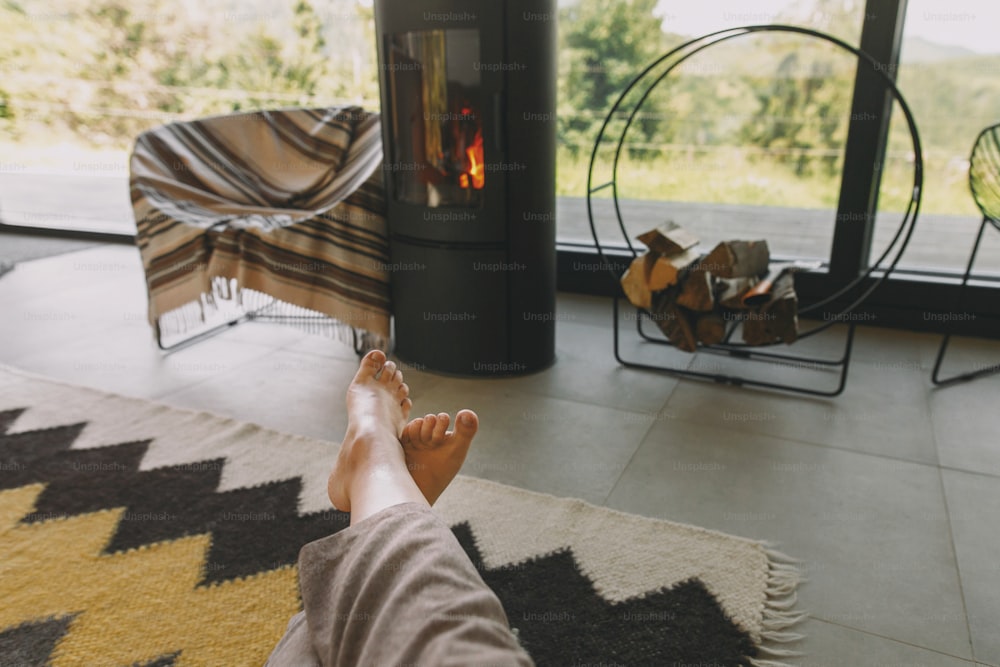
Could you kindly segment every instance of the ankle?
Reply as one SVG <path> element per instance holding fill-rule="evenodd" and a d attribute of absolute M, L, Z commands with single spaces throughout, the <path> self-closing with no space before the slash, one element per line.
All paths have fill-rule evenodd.
<path fill-rule="evenodd" d="M 350 422 L 346 430 L 343 441 L 343 445 L 350 445 L 352 453 L 364 455 L 366 453 L 382 449 L 387 440 L 391 442 L 396 441 L 398 437 L 390 426 L 377 419 L 369 418 L 362 418 Z"/>
<path fill-rule="evenodd" d="M 394 432 L 389 428 L 374 422 L 372 423 L 348 426 L 342 446 L 346 454 L 351 470 L 356 474 L 373 467 L 400 467 L 405 471 L 405 459 L 403 450 Z"/>

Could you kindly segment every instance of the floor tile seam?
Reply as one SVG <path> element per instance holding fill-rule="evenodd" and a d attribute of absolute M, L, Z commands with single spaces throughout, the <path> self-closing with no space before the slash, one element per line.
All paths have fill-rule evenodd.
<path fill-rule="evenodd" d="M 612 323 L 611 322 L 602 324 L 585 320 L 586 319 L 572 319 L 568 320 L 557 314 L 556 331 L 557 338 L 558 336 L 559 324 L 566 324 L 574 326 L 583 326 L 604 332 L 610 332 Z"/>
<path fill-rule="evenodd" d="M 171 388 L 163 392 L 157 392 L 149 394 L 145 394 L 140 398 L 153 402 L 162 403 L 170 407 L 182 407 L 172 403 L 168 400 L 174 395 L 197 387 L 204 383 L 216 379 L 213 377 L 207 377 L 200 380 L 185 384 L 183 386 Z"/>
<path fill-rule="evenodd" d="M 338 357 L 308 350 L 290 349 L 301 343 L 305 339 L 301 337 L 293 340 L 289 340 L 285 343 L 281 344 L 274 348 L 276 352 L 282 352 L 286 351 L 295 354 L 299 354 L 326 360 L 348 362 L 360 362 L 361 356 L 355 354 L 351 359 Z M 320 334 L 312 334 L 308 332 L 303 332 L 305 337 L 316 336 L 324 339 L 334 344 L 343 346 L 345 350 L 350 349 L 350 346 L 337 338 Z M 296 331 L 302 331 L 293 326 L 291 328 Z"/>
<path fill-rule="evenodd" d="M 600 505 L 607 507 L 610 499 L 619 485 L 622 479 L 641 449 L 643 444 L 651 431 L 655 422 L 651 422 L 647 427 L 639 439 L 628 460 L 621 469 L 608 492 L 600 503 Z"/>
<path fill-rule="evenodd" d="M 655 420 L 650 422 L 639 438 L 628 460 L 624 465 L 600 504 L 608 507 L 608 502 L 618 487 L 627 470 L 635 459 L 655 424 Z M 594 405 L 612 409 L 619 412 L 641 416 L 646 416 L 652 414 L 658 415 L 663 412 L 680 383 L 672 376 L 669 381 L 675 382 L 660 406 L 654 413 L 643 411 L 625 409 L 584 401 L 578 401 L 584 405 Z M 587 323 L 582 323 L 588 326 L 604 329 L 604 325 L 599 325 Z M 618 363 L 619 367 L 628 368 L 623 364 Z M 612 344 L 612 357 L 615 349 Z"/>
<path fill-rule="evenodd" d="M 921 650 L 930 652 L 965 662 L 975 666 L 976 660 L 970 657 L 965 657 L 909 641 L 866 629 L 832 620 L 825 618 L 821 615 L 815 614 L 809 614 L 807 618 L 839 627 L 907 646 Z"/>
<path fill-rule="evenodd" d="M 603 506 L 607 506 L 610 499 L 630 466 L 635 459 L 653 428 L 655 420 L 649 424 L 631 455 L 614 482 L 610 490 L 601 503 Z M 655 414 L 658 416 L 663 412 L 674 393 L 680 385 L 680 381 L 676 381 L 660 408 Z M 645 415 L 650 413 L 634 413 L 636 414 Z"/>
<path fill-rule="evenodd" d="M 539 397 L 575 403 L 588 407 L 598 407 L 619 412 L 643 416 L 659 414 L 665 405 L 655 412 L 636 410 L 610 405 L 607 403 L 594 400 L 587 400 L 580 398 L 564 396 L 559 396 L 541 391 L 528 388 L 510 388 L 511 391 L 522 395 L 526 397 Z M 441 379 L 448 379 L 445 376 Z"/>
<path fill-rule="evenodd" d="M 599 324 L 592 322 L 581 320 L 573 320 L 571 324 L 585 326 L 594 329 L 605 331 L 609 329 L 608 324 Z M 921 361 L 917 360 L 916 364 L 920 367 L 915 367 L 910 370 L 923 374 L 928 373 L 932 368 L 932 364 L 926 365 Z M 860 364 L 874 364 L 878 363 L 878 359 L 862 356 L 858 356 L 856 352 L 854 362 Z M 691 370 L 691 366 L 696 358 L 697 354 L 689 354 L 687 364 L 678 364 L 677 368 L 683 371 Z M 635 370 L 644 370 L 648 372 L 658 372 L 676 379 L 680 379 L 680 376 L 665 369 L 661 370 L 647 369 L 632 369 Z M 612 352 L 611 356 L 614 356 L 614 347 L 613 342 L 610 346 Z M 627 368 L 626 364 L 617 364 L 622 367 Z"/>
<path fill-rule="evenodd" d="M 933 446 L 935 461 L 940 470 L 941 464 L 941 460 L 939 444 L 935 428 L 934 412 L 931 403 L 931 390 L 923 391 L 923 400 L 924 410 L 930 425 L 930 435 Z"/>
<path fill-rule="evenodd" d="M 856 350 L 852 354 L 852 361 L 857 364 L 868 365 L 874 365 L 879 363 L 879 359 L 867 356 L 868 352 Z M 916 359 L 912 365 L 911 370 L 922 374 L 931 370 L 932 364 L 928 365 L 924 364 L 921 359 Z M 691 363 L 696 358 L 697 353 L 688 355 L 691 361 L 684 368 L 690 370 Z M 855 346 L 856 348 L 859 344 L 856 339 Z M 589 326 L 601 326 L 592 324 Z M 669 373 L 667 370 L 662 372 Z"/>
<path fill-rule="evenodd" d="M 1000 482 L 1000 473 L 976 471 L 958 467 L 945 465 L 939 465 L 939 468 L 944 471 L 955 472 L 963 474 L 972 475 L 978 477 L 982 477 Z"/>
<path fill-rule="evenodd" d="M 121 388 L 109 389 L 77 380 L 66 379 L 47 372 L 40 372 L 31 368 L 18 364 L 4 361 L 0 358 L 0 364 L 7 364 L 16 369 L 64 384 L 123 398 L 140 400 L 159 404 L 178 409 L 186 410 L 191 408 L 170 403 L 168 399 L 172 395 L 197 386 L 214 378 L 210 377 L 162 392 L 152 394 L 129 391 Z"/>
<path fill-rule="evenodd" d="M 196 347 L 198 343 L 221 338 L 235 327 L 245 326 L 253 326 L 253 322 L 248 320 L 246 321 L 240 319 L 235 324 L 229 325 L 222 323 L 216 326 L 223 327 L 219 331 L 197 341 L 186 343 L 187 338 L 177 342 L 180 346 L 177 351 Z M 227 341 L 231 344 L 247 345 L 259 348 L 265 348 L 275 352 L 283 350 L 284 346 L 273 343 L 244 339 Z M 303 352 L 291 351 L 300 354 L 315 354 L 302 351 Z M 161 352 L 169 354 L 172 351 L 167 351 L 161 350 Z M 193 333 L 192 338 L 198 335 Z M 210 333 L 210 329 L 204 333 Z M 155 345 L 155 338 L 152 343 Z"/>
<path fill-rule="evenodd" d="M 963 580 L 961 563 L 957 551 L 948 499 L 944 479 L 944 469 L 955 471 L 954 468 L 941 466 L 940 446 L 936 431 L 933 427 L 934 413 L 931 409 L 931 392 L 925 392 L 925 403 L 928 416 L 932 421 L 931 436 L 934 447 L 935 456 L 938 461 L 938 478 L 947 526 L 949 542 L 953 559 L 954 559 L 959 593 L 962 604 L 966 627 L 967 637 L 972 655 L 976 654 L 971 622 L 968 608 Z M 983 474 L 989 478 L 993 475 Z"/>
<path fill-rule="evenodd" d="M 17 267 L 36 263 L 49 261 L 53 264 L 69 264 L 72 255 L 102 252 L 112 247 L 119 247 L 114 244 L 107 244 L 98 247 L 78 249 L 56 255 L 15 262 L 15 272 Z M 144 269 L 140 263 L 134 270 L 137 282 L 145 283 L 146 279 Z M 92 278 L 96 282 L 120 283 L 120 276 L 109 276 L 102 278 Z M 50 273 L 60 275 L 65 267 L 53 266 Z M 87 285 L 73 284 L 70 289 L 80 289 Z M 107 263 L 112 260 L 99 260 L 95 259 L 95 263 L 102 261 Z M 134 269 L 125 269 L 130 272 Z M 138 248 L 132 248 L 138 252 Z"/>
<path fill-rule="evenodd" d="M 680 387 L 682 382 L 682 377 L 675 377 L 671 376 L 671 380 L 673 380 L 674 384 L 660 408 L 656 414 L 660 415 L 667 407 Z M 693 363 L 693 356 L 692 361 Z"/>
<path fill-rule="evenodd" d="M 596 407 L 625 415 L 634 415 L 640 417 L 659 414 L 659 410 L 655 413 L 627 409 L 609 405 L 601 402 L 582 400 L 575 398 L 563 396 L 556 396 L 519 387 L 508 387 L 507 390 L 512 394 L 526 399 L 541 398 L 565 403 L 569 403 L 588 408 Z M 649 433 L 655 420 L 647 426 L 637 444 L 637 448 Z M 449 379 L 447 377 L 438 378 L 439 382 L 435 382 L 435 386 L 439 385 L 441 380 Z"/>
<path fill-rule="evenodd" d="M 0 279 L 0 305 L 6 313 L 23 306 L 24 311 L 34 310 L 43 311 L 51 306 L 50 298 L 55 298 L 75 292 L 81 294 L 86 294 L 95 290 L 100 290 L 100 285 L 90 285 L 83 287 L 79 285 L 63 287 L 55 289 L 45 288 L 41 290 L 44 294 L 27 294 L 14 300 L 5 301 L 3 297 L 4 284 Z M 119 309 L 114 320 L 102 320 L 98 317 L 84 320 L 99 326 L 96 330 L 103 332 L 113 328 L 120 327 L 128 322 L 123 315 L 123 311 Z M 76 312 L 85 312 L 93 316 L 93 308 L 85 306 L 74 312 L 74 319 Z M 146 304 L 145 299 L 141 304 L 143 320 L 145 320 L 145 310 Z"/>
<path fill-rule="evenodd" d="M 77 253 L 102 251 L 114 247 L 128 244 L 118 244 L 95 241 L 91 241 L 62 237 L 56 237 L 40 236 L 37 238 L 61 241 L 76 241 L 95 244 L 88 247 L 75 249 L 50 255 L 42 256 L 16 262 L 16 265 L 20 265 L 35 262 L 47 260 L 54 260 L 57 258 L 64 258 L 68 255 Z M 0 239 L 2 239 L 5 233 L 0 230 Z"/>
<path fill-rule="evenodd" d="M 802 439 L 802 440 L 756 432 L 752 434 L 761 437 L 766 437 L 793 443 L 804 444 L 877 457 L 892 461 L 935 467 L 940 469 L 969 474 L 1000 480 L 1000 473 L 978 471 L 965 468 L 941 464 L 937 444 L 937 439 L 932 433 L 932 441 L 935 446 L 936 463 L 915 460 L 863 451 L 850 448 Z M 659 413 L 670 407 L 670 403 L 680 386 L 679 383 L 671 392 L 666 403 Z M 677 420 L 696 425 L 705 426 L 704 422 L 678 416 Z M 744 433 L 733 428 L 721 425 L 714 425 L 718 428 L 731 432 Z"/>
<path fill-rule="evenodd" d="M 262 357 L 256 356 L 237 363 L 220 374 L 216 375 L 208 375 L 203 378 L 163 392 L 159 392 L 144 396 L 147 400 L 160 402 L 165 401 L 172 395 L 197 387 L 205 383 L 213 381 L 242 369 L 246 366 L 260 361 Z M 230 341 L 230 343 L 247 344 L 254 345 L 243 341 Z M 269 347 L 262 345 L 256 345 L 256 347 Z"/>
<path fill-rule="evenodd" d="M 64 346 L 67 348 L 82 346 L 89 341 L 121 326 L 121 322 L 116 322 L 97 327 L 81 337 L 75 332 L 67 332 L 66 337 L 71 339 L 69 343 Z M 40 351 L 19 355 L 18 362 L 22 359 L 29 359 L 44 354 L 49 355 L 52 353 L 48 350 L 38 350 Z M 48 345 L 57 345 L 58 341 L 55 342 L 49 341 Z M 0 357 L 1 362 L 3 357 Z"/>
<path fill-rule="evenodd" d="M 961 562 L 957 553 L 951 516 L 944 479 L 944 472 L 938 466 L 938 477 L 946 521 L 951 552 L 955 565 L 955 571 L 958 582 L 958 589 L 962 605 L 970 651 L 975 658 L 975 646 L 965 592 L 965 586 L 963 582 Z"/>
<path fill-rule="evenodd" d="M 942 468 L 939 464 L 924 462 L 854 449 L 828 444 L 796 439 L 784 436 L 780 436 L 763 433 L 753 432 L 748 435 L 764 438 L 768 438 L 788 444 L 801 445 L 832 450 L 885 460 L 891 462 L 904 463 L 938 469 Z M 683 417 L 677 417 L 675 421 L 683 422 L 690 425 L 705 427 L 705 422 Z M 745 436 L 747 433 L 734 428 L 713 423 L 712 426 L 728 432 Z"/>

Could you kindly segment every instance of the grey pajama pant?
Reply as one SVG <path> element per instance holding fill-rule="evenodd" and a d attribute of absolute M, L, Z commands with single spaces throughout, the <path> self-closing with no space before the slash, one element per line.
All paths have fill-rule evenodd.
<path fill-rule="evenodd" d="M 497 597 L 485 584 L 446 524 L 430 509 L 414 502 L 391 507 L 334 535 L 303 546 L 299 558 L 299 578 L 304 610 L 291 619 L 287 630 L 268 660 L 267 666 L 424 667 L 485 667 L 530 666 L 534 664 L 510 631 L 506 615 Z"/>

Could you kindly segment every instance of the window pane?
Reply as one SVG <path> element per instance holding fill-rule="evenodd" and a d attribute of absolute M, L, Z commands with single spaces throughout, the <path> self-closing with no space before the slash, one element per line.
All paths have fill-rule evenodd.
<path fill-rule="evenodd" d="M 912 110 L 921 138 L 924 160 L 924 184 L 921 210 L 912 240 L 899 265 L 904 269 L 964 271 L 982 217 L 969 189 L 969 158 L 975 139 L 984 127 L 1000 122 L 1000 42 L 997 38 L 997 28 L 1000 24 L 1000 4 L 978 0 L 909 0 L 897 83 Z M 912 188 L 912 145 L 903 115 L 896 109 L 893 116 L 889 145 L 883 171 L 873 259 L 891 240 Z M 986 233 L 976 264 L 976 274 L 1000 274 L 1000 235 Z"/>
<path fill-rule="evenodd" d="M 214 3 L 161 0 L 34 0 L 22 2 L 0 2 L 0 219 L 11 224 L 136 233 L 128 189 L 128 159 L 134 140 L 141 131 L 167 122 L 256 109 L 358 104 L 374 110 L 379 105 L 371 8 L 358 3 Z"/>
<path fill-rule="evenodd" d="M 616 178 L 624 218 L 631 237 L 670 218 L 695 232 L 705 245 L 732 238 L 764 238 L 778 255 L 828 259 L 835 224 L 844 147 L 850 116 L 856 60 L 852 54 L 810 37 L 773 32 L 734 38 L 692 56 L 654 88 L 628 131 Z M 654 59 L 687 39 L 730 27 L 777 22 L 812 28 L 858 44 L 863 20 L 863 3 L 849 0 L 771 0 L 752 3 L 718 0 L 695 3 L 660 2 L 655 11 L 658 22 L 655 48 L 628 50 L 637 34 L 650 41 L 649 21 L 637 11 L 614 9 L 588 14 L 587 7 L 605 3 L 583 1 L 564 11 L 560 26 L 562 36 L 558 181 L 561 208 L 557 218 L 560 240 L 591 240 L 585 208 L 587 165 L 600 123 L 633 76 Z M 609 199 L 610 187 L 594 205 L 602 243 L 624 243 Z M 612 180 L 611 166 L 623 121 L 616 120 L 607 143 L 601 145 L 593 186 Z M 586 39 L 586 34 L 613 35 L 622 33 L 623 39 Z"/>

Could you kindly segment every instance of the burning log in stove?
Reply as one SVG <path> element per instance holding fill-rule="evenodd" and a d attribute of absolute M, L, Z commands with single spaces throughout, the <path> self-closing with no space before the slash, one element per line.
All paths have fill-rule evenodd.
<path fill-rule="evenodd" d="M 698 343 L 711 346 L 726 340 L 729 326 L 742 325 L 742 339 L 750 345 L 764 345 L 778 342 L 793 343 L 798 337 L 797 298 L 794 287 L 794 268 L 787 265 L 771 265 L 767 241 L 723 241 L 705 255 L 698 251 L 698 238 L 672 222 L 638 236 L 649 250 L 635 259 L 621 279 L 623 290 L 632 304 L 649 312 L 668 339 L 678 348 L 690 352 L 696 351 Z"/>

